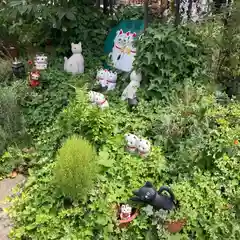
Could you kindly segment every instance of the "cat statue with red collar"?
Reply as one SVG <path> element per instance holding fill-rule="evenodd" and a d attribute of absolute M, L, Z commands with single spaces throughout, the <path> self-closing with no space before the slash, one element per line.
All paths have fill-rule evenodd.
<path fill-rule="evenodd" d="M 109 104 L 104 95 L 100 93 L 99 92 L 96 96 L 95 94 L 95 102 L 99 108 L 104 109 L 109 107 Z"/>
<path fill-rule="evenodd" d="M 89 99 L 92 104 L 95 105 L 96 105 L 96 96 L 100 93 L 93 91 L 89 91 L 88 94 Z"/>
<path fill-rule="evenodd" d="M 138 153 L 142 158 L 143 156 L 143 158 L 148 156 L 150 153 L 151 149 L 151 145 L 149 141 L 144 139 L 141 139 L 141 137 L 137 143 L 137 147 Z"/>
<path fill-rule="evenodd" d="M 131 153 L 132 153 L 136 152 L 138 144 L 139 139 L 136 135 L 129 133 L 124 135 L 126 143 L 126 149 Z"/>
<path fill-rule="evenodd" d="M 109 71 L 107 82 L 107 86 L 108 86 L 107 90 L 109 91 L 110 90 L 114 90 L 116 86 L 117 80 L 117 73 L 112 71 Z"/>
<path fill-rule="evenodd" d="M 72 55 L 68 60 L 67 57 L 64 57 L 64 70 L 68 72 L 73 74 L 84 73 L 84 59 L 82 53 L 82 45 L 80 41 L 78 44 L 71 43 L 71 49 L 73 54 Z"/>
<path fill-rule="evenodd" d="M 108 85 L 108 81 L 109 71 L 106 69 L 102 69 L 101 67 L 101 69 L 97 71 L 97 74 L 96 78 L 99 83 L 101 86 L 102 87 L 104 88 L 105 87 Z"/>

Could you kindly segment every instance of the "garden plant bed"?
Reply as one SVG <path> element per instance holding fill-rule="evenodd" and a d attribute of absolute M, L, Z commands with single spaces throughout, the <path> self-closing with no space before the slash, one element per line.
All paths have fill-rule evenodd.
<path fill-rule="evenodd" d="M 6 207 L 0 204 L 0 209 L 8 207 L 8 215 L 0 211 L 0 239 L 8 239 L 57 240 L 125 240 L 148 239 L 152 240 L 183 239 L 206 240 L 219 239 L 240 240 L 240 197 L 239 179 L 240 173 L 240 111 L 239 94 L 235 79 L 239 74 L 239 62 L 240 10 L 238 4 L 234 2 L 227 20 L 222 22 L 224 14 L 218 15 L 214 13 L 203 21 L 180 24 L 179 16 L 169 10 L 176 22 L 154 19 L 144 31 L 134 32 L 123 29 L 116 30 L 122 20 L 143 19 L 143 12 L 137 7 L 126 6 L 113 9 L 114 14 L 103 14 L 102 9 L 98 9 L 95 3 L 81 0 L 61 2 L 57 6 L 47 2 L 28 1 L 25 7 L 21 1 L 17 4 L 0 3 L 0 31 L 9 37 L 18 36 L 19 62 L 14 64 L 9 58 L 0 59 L 0 175 L 0 200 L 11 195 Z M 110 60 L 103 52 L 105 38 L 116 29 Z M 12 197 L 11 188 L 26 178 L 19 173 L 26 174 L 27 180 L 23 188 Z M 33 43 L 35 49 L 44 49 L 42 55 L 23 51 Z M 6 178 L 12 172 L 13 179 Z"/>

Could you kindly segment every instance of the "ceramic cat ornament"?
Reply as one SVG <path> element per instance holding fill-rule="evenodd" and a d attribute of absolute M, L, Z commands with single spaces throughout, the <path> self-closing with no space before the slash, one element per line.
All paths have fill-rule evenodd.
<path fill-rule="evenodd" d="M 100 85 L 101 85 L 102 88 L 107 88 L 108 92 L 110 90 L 114 90 L 116 86 L 117 80 L 117 73 L 112 71 L 110 71 L 107 69 L 100 69 L 97 73 L 96 79 L 98 80 Z"/>
<path fill-rule="evenodd" d="M 132 207 L 127 204 L 126 205 L 122 205 L 120 209 L 120 219 L 122 220 L 126 220 L 130 218 L 132 213 Z"/>
<path fill-rule="evenodd" d="M 131 201 L 146 203 L 152 206 L 157 210 L 161 209 L 166 210 L 172 210 L 176 208 L 175 197 L 172 191 L 169 187 L 163 186 L 157 191 L 153 186 L 151 182 L 146 182 L 144 186 L 137 190 L 133 190 L 134 197 L 130 198 Z M 163 194 L 163 192 L 167 192 L 167 195 Z"/>
<path fill-rule="evenodd" d="M 151 149 L 151 145 L 149 141 L 144 139 L 139 139 L 137 143 L 137 147 L 138 153 L 142 158 L 143 156 L 143 158 L 148 156 L 150 153 Z"/>
<path fill-rule="evenodd" d="M 139 139 L 136 135 L 129 133 L 124 135 L 127 147 L 126 145 L 126 148 L 127 150 L 132 153 L 136 152 L 138 144 Z"/>
<path fill-rule="evenodd" d="M 84 73 L 84 59 L 82 53 L 82 45 L 80 41 L 78 44 L 71 43 L 72 56 L 68 59 L 66 58 L 68 57 L 64 57 L 64 70 L 68 72 L 73 74 Z"/>
<path fill-rule="evenodd" d="M 97 105 L 98 107 L 102 109 L 110 107 L 109 106 L 109 104 L 104 95 L 100 93 L 94 91 L 90 91 L 88 94 L 89 99 L 90 101 L 93 105 Z"/>
<path fill-rule="evenodd" d="M 134 71 L 131 72 L 130 77 L 130 82 L 124 90 L 121 97 L 122 100 L 132 99 L 136 98 L 136 93 L 139 87 L 142 80 L 142 76 L 141 72 L 138 72 L 134 70 Z"/>
<path fill-rule="evenodd" d="M 34 60 L 34 64 L 36 68 L 36 70 L 43 70 L 47 69 L 48 63 L 48 57 L 43 54 L 37 54 Z"/>

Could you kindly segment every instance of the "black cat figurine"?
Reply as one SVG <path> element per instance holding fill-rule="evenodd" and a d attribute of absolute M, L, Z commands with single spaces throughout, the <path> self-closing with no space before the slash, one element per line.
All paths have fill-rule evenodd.
<path fill-rule="evenodd" d="M 151 182 L 146 182 L 145 185 L 138 190 L 133 191 L 134 197 L 130 198 L 130 200 L 140 202 L 146 203 L 152 206 L 157 210 L 161 209 L 168 210 L 172 210 L 175 208 L 176 208 L 175 198 L 173 193 L 169 187 L 163 186 L 157 192 L 154 188 Z M 170 196 L 164 195 L 162 194 L 165 190 Z"/>

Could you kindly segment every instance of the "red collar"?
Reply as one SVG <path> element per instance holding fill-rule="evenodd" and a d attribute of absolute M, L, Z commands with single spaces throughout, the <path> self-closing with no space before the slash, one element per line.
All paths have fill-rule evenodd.
<path fill-rule="evenodd" d="M 101 105 L 105 103 L 106 101 L 106 99 L 103 100 L 103 101 L 99 103 Z"/>
<path fill-rule="evenodd" d="M 115 47 L 118 49 L 122 50 L 122 48 L 121 48 L 115 44 Z"/>
<path fill-rule="evenodd" d="M 136 149 L 136 147 L 132 147 L 128 146 L 129 149 Z"/>

